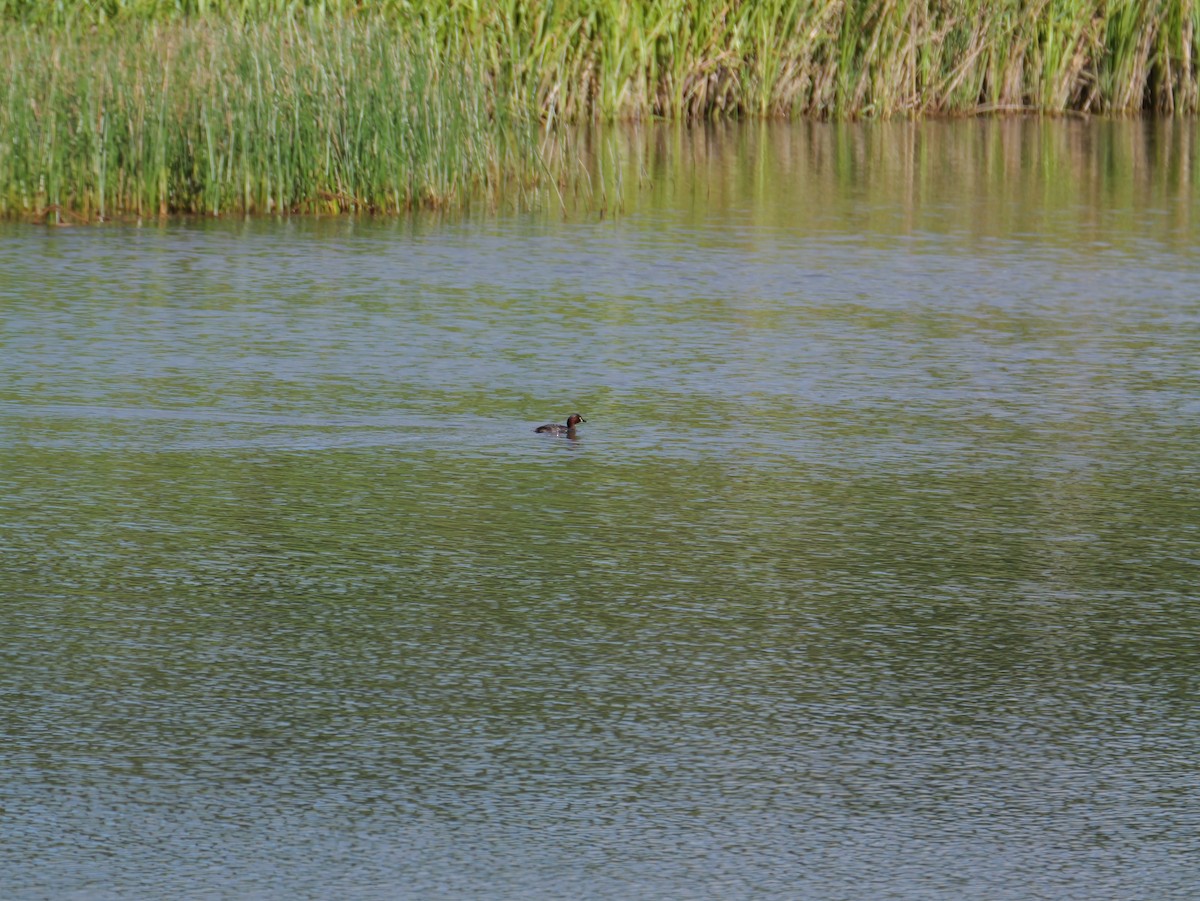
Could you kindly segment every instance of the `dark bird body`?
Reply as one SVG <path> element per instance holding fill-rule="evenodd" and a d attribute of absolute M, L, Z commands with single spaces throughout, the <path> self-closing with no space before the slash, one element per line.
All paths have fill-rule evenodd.
<path fill-rule="evenodd" d="M 552 424 L 543 425 L 535 429 L 535 432 L 562 437 L 567 437 L 572 438 L 576 436 L 576 424 L 587 421 L 578 414 L 572 414 L 568 417 L 566 425 Z"/>

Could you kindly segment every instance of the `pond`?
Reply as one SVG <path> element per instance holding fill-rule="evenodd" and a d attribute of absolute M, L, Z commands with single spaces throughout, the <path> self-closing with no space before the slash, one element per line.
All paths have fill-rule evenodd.
<path fill-rule="evenodd" d="M 260 898 L 1185 898 L 1194 892 L 1200 734 L 1200 193 L 1195 122 L 992 121 L 647 128 L 579 139 L 592 207 L 406 220 L 195 221 L 50 230 L 11 223 L 0 231 L 0 872 L 6 898 Z M 573 441 L 532 432 L 577 411 L 586 418 Z"/>

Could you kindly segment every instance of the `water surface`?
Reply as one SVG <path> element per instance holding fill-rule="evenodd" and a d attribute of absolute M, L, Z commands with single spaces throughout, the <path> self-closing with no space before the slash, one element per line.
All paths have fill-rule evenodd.
<path fill-rule="evenodd" d="M 52 230 L 10 224 L 0 231 L 0 869 L 6 898 L 778 898 L 1180 899 L 1194 896 L 1200 817 L 1197 785 L 1200 533 L 1200 260 L 1194 124 L 993 121 L 880 126 L 778 126 L 632 132 L 597 140 L 594 186 L 607 214 L 469 216 L 462 220 L 184 222 Z M 578 410 L 588 419 L 576 442 L 534 435 L 532 427 Z"/>

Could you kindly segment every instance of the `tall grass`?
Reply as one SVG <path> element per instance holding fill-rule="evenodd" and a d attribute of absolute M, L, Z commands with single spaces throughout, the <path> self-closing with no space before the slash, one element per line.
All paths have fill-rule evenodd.
<path fill-rule="evenodd" d="M 740 117 L 854 118 L 1023 111 L 1120 114 L 1200 112 L 1200 0 L 492 0 L 0 0 L 0 215 L 57 206 L 91 216 L 128 209 L 139 213 L 370 209 L 384 211 L 459 204 L 473 198 L 560 188 L 572 178 L 568 156 L 538 153 L 537 125 L 553 138 L 560 123 L 658 118 L 689 120 Z"/>
<path fill-rule="evenodd" d="M 388 21 L 405 33 L 426 33 L 449 60 L 469 49 L 486 65 L 492 88 L 522 101 L 533 97 L 547 119 L 691 118 L 727 115 L 847 117 L 1010 108 L 1111 113 L 1199 111 L 1200 3 L 1191 0 L 743 0 L 211 0 L 0 0 L 0 20 L 38 23 L 60 29 L 117 22 L 209 19 L 278 24 L 299 18 L 328 24 L 374 19 Z"/>
<path fill-rule="evenodd" d="M 535 121 L 528 104 L 506 105 L 491 97 L 478 55 L 465 50 L 450 63 L 420 32 L 403 32 L 375 18 L 328 29 L 292 20 L 281 27 L 224 23 L 135 24 L 94 35 L 73 30 L 11 29 L 0 35 L 0 135 L 0 216 L 56 207 L 89 218 L 121 212 L 146 216 L 182 212 L 213 214 L 366 210 L 387 212 L 457 204 L 532 184 L 538 171 Z"/>
<path fill-rule="evenodd" d="M 1199 111 L 1200 7 L 1195 0 L 719 0 L 557 0 L 514 0 L 498 5 L 432 0 L 419 6 L 443 44 L 460 34 L 488 51 L 494 72 L 513 79 L 518 95 L 534 94 L 545 118 L 612 120 L 652 116 L 691 119 L 729 116 L 846 118 L 1013 109 L 1110 113 Z M 409 7 L 384 3 L 398 17 Z"/>

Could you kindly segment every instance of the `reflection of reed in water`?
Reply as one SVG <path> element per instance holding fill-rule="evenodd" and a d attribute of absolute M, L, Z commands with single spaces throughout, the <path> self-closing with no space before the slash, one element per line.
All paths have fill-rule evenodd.
<path fill-rule="evenodd" d="M 1199 146 L 1195 121 L 1162 118 L 1145 120 L 987 118 L 969 120 L 848 123 L 710 123 L 698 128 L 669 124 L 634 125 L 625 128 L 562 130 L 549 150 L 579 162 L 563 194 L 593 203 L 603 187 L 605 205 L 628 210 L 640 204 L 693 210 L 699 220 L 714 211 L 738 210 L 754 224 L 816 233 L 831 222 L 842 228 L 850 206 L 864 233 L 904 233 L 932 227 L 979 235 L 1029 232 L 1031 215 L 1045 217 L 1045 241 L 1136 240 L 1152 235 L 1166 241 L 1184 240 L 1195 226 L 1192 201 Z M 1150 209 L 1171 213 L 1140 219 Z"/>

